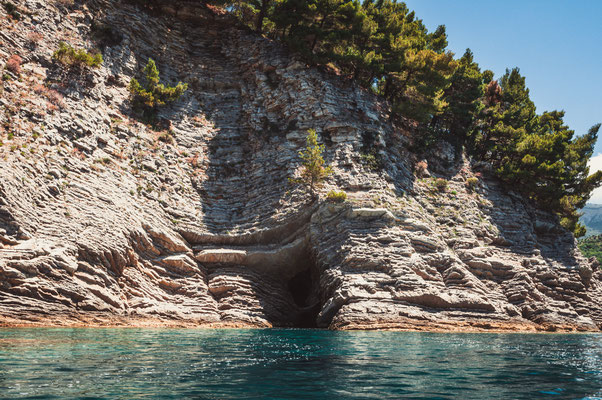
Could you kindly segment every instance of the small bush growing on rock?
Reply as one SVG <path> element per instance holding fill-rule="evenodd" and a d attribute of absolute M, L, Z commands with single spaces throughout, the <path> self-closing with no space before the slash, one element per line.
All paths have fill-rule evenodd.
<path fill-rule="evenodd" d="M 65 107 L 64 97 L 61 94 L 54 90 L 49 90 L 45 93 L 50 103 L 56 106 L 61 109 Z"/>
<path fill-rule="evenodd" d="M 10 56 L 6 64 L 6 69 L 7 69 L 11 72 L 17 75 L 19 75 L 21 71 L 21 66 L 22 60 L 20 56 L 16 55 L 11 55 L 13 56 Z"/>
<path fill-rule="evenodd" d="M 475 177 L 471 177 L 466 180 L 466 185 L 469 190 L 473 191 L 476 187 L 478 183 L 479 179 Z"/>
<path fill-rule="evenodd" d="M 39 94 L 45 94 L 47 90 L 47 88 L 43 85 L 39 84 L 35 84 L 33 87 L 34 93 Z"/>
<path fill-rule="evenodd" d="M 372 171 L 373 171 L 377 172 L 382 170 L 383 168 L 382 161 L 378 155 L 374 152 L 369 152 L 371 153 L 365 153 L 361 154 L 362 162 L 365 165 Z"/>
<path fill-rule="evenodd" d="M 327 200 L 333 202 L 338 203 L 342 203 L 346 201 L 347 196 L 346 192 L 342 191 L 337 191 L 331 190 L 327 195 Z"/>
<path fill-rule="evenodd" d="M 160 141 L 167 144 L 173 144 L 175 141 L 174 137 L 171 131 L 167 131 L 169 132 L 164 132 L 158 135 L 157 139 Z"/>
<path fill-rule="evenodd" d="M 41 95 L 47 98 L 48 102 L 47 110 L 52 112 L 65 107 L 64 97 L 59 93 L 55 90 L 50 89 L 43 85 L 36 84 L 33 89 L 36 94 Z"/>
<path fill-rule="evenodd" d="M 446 191 L 448 186 L 448 181 L 445 179 L 441 178 L 437 178 L 435 181 L 435 186 L 437 189 L 438 190 L 442 192 Z"/>
<path fill-rule="evenodd" d="M 174 87 L 166 86 L 160 83 L 159 72 L 154 61 L 155 60 L 149 59 L 147 64 L 144 69 L 144 80 L 142 84 L 134 78 L 130 81 L 129 89 L 134 107 L 139 108 L 146 109 L 146 111 L 152 110 L 161 105 L 177 100 L 188 88 L 187 84 L 180 82 Z"/>
<path fill-rule="evenodd" d="M 301 174 L 300 178 L 291 178 L 290 182 L 301 184 L 306 186 L 311 195 L 315 197 L 317 189 L 322 185 L 325 180 L 332 172 L 331 167 L 325 166 L 325 161 L 322 155 L 324 149 L 324 145 L 319 145 L 317 141 L 317 134 L 315 130 L 309 129 L 305 149 L 299 152 L 300 157 L 303 160 Z"/>
<path fill-rule="evenodd" d="M 416 176 L 421 177 L 429 176 L 428 171 L 428 164 L 426 160 L 423 160 L 416 163 L 415 168 L 415 172 Z"/>
<path fill-rule="evenodd" d="M 41 33 L 34 31 L 30 31 L 27 36 L 27 40 L 30 45 L 36 47 L 43 38 L 43 36 Z"/>
<path fill-rule="evenodd" d="M 102 64 L 103 60 L 101 53 L 92 54 L 83 49 L 76 49 L 69 45 L 63 42 L 59 42 L 59 47 L 53 54 L 53 58 L 62 64 L 69 68 L 85 68 L 83 67 L 98 68 Z"/>

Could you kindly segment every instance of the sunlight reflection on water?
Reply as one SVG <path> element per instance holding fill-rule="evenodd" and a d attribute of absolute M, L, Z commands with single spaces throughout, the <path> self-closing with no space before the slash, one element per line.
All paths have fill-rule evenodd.
<path fill-rule="evenodd" d="M 187 398 L 210 399 L 355 399 L 416 398 L 465 399 L 600 398 L 602 394 L 602 335 L 450 334 L 385 332 L 335 332 L 315 330 L 213 330 L 127 329 L 0 329 L 0 398 L 21 399 L 133 399 L 174 399 Z"/>

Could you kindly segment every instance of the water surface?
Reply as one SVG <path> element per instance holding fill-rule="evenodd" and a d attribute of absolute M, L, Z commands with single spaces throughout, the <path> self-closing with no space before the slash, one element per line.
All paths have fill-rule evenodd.
<path fill-rule="evenodd" d="M 13 399 L 290 399 L 383 399 L 387 398 L 472 399 L 602 399 L 602 335 L 458 334 L 379 332 L 335 332 L 315 330 L 215 330 L 123 329 L 0 329 L 0 398 Z"/>

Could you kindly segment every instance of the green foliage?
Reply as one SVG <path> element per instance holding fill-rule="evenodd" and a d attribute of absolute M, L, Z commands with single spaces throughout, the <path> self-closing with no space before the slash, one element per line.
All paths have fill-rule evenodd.
<path fill-rule="evenodd" d="M 368 167 L 368 169 L 369 169 L 376 172 L 382 170 L 382 162 L 376 152 L 372 151 L 370 152 L 361 154 L 362 163 Z"/>
<path fill-rule="evenodd" d="M 76 49 L 69 45 L 63 42 L 59 42 L 59 47 L 53 54 L 53 59 L 70 68 L 81 68 L 85 67 L 96 68 L 100 67 L 103 61 L 102 55 L 100 53 L 92 54 L 83 49 Z"/>
<path fill-rule="evenodd" d="M 434 184 L 437 189 L 438 190 L 442 192 L 446 191 L 448 186 L 448 181 L 445 179 L 441 178 L 437 178 L 434 183 Z"/>
<path fill-rule="evenodd" d="M 595 256 L 598 260 L 602 260 L 602 235 L 595 235 L 597 236 L 592 236 L 584 238 L 579 240 L 578 246 L 584 256 L 589 258 L 590 257 Z"/>
<path fill-rule="evenodd" d="M 394 108 L 399 114 L 425 123 L 445 109 L 444 90 L 449 86 L 457 64 L 451 52 L 446 52 L 447 38 L 444 25 L 429 33 L 423 23 L 404 4 L 391 0 L 368 0 L 362 3 L 343 0 L 239 0 L 224 3 L 245 24 L 257 31 L 282 40 L 312 63 L 335 66 L 342 74 L 354 77 L 363 85 L 380 93 L 393 102 Z"/>
<path fill-rule="evenodd" d="M 497 175 L 510 187 L 526 196 L 540 207 L 555 213 L 560 217 L 562 225 L 579 237 L 585 233 L 584 227 L 578 223 L 579 214 L 577 210 L 583 207 L 589 198 L 593 189 L 599 186 L 602 181 L 602 172 L 597 172 L 590 176 L 587 162 L 592 155 L 600 125 L 594 125 L 586 135 L 578 137 L 564 123 L 564 111 L 544 112 L 538 116 L 525 83 L 525 78 L 520 75 L 519 69 L 507 70 L 497 86 L 495 80 L 488 84 L 483 101 L 484 107 L 472 134 L 470 147 L 474 155 L 491 163 Z"/>
<path fill-rule="evenodd" d="M 134 107 L 149 110 L 155 109 L 157 107 L 176 100 L 187 90 L 188 85 L 179 81 L 176 86 L 166 86 L 160 83 L 159 72 L 154 61 L 149 58 L 148 62 L 143 71 L 144 75 L 143 85 L 137 80 L 133 78 L 130 82 L 129 89 Z"/>
<path fill-rule="evenodd" d="M 342 203 L 346 201 L 347 196 L 346 192 L 342 191 L 336 191 L 332 190 L 327 194 L 326 199 L 329 201 L 336 203 Z"/>
<path fill-rule="evenodd" d="M 362 134 L 362 145 L 360 150 L 361 162 L 369 169 L 376 172 L 381 171 L 384 167 L 382 158 L 379 152 L 379 134 L 375 132 L 369 131 L 364 131 Z"/>
<path fill-rule="evenodd" d="M 471 191 L 473 191 L 476 187 L 477 186 L 479 181 L 478 178 L 474 177 L 469 177 L 471 178 L 467 178 L 466 183 L 466 187 Z"/>
<path fill-rule="evenodd" d="M 455 71 L 450 80 L 450 84 L 443 94 L 443 100 L 447 106 L 443 109 L 442 113 L 431 120 L 431 129 L 440 134 L 445 136 L 449 141 L 461 143 L 465 141 L 472 125 L 475 116 L 482 106 L 480 99 L 483 95 L 484 91 L 483 82 L 483 76 L 480 71 L 478 64 L 474 62 L 471 50 L 467 49 L 463 56 L 458 61 L 458 67 Z"/>
<path fill-rule="evenodd" d="M 331 167 L 325 166 L 325 161 L 322 155 L 325 146 L 317 143 L 317 134 L 315 130 L 309 129 L 305 149 L 299 152 L 299 155 L 302 160 L 301 174 L 300 178 L 291 179 L 291 182 L 304 185 L 308 190 L 312 196 L 316 196 L 316 190 L 322 185 L 325 180 L 332 172 Z"/>
<path fill-rule="evenodd" d="M 432 116 L 441 114 L 448 104 L 443 99 L 444 90 L 453 74 L 457 64 L 453 59 L 453 53 L 440 54 L 429 50 L 422 50 L 418 51 L 407 51 L 404 55 L 404 69 L 399 72 L 391 72 L 383 81 L 383 93 L 394 102 L 394 110 L 402 115 L 423 123 L 429 122 Z"/>

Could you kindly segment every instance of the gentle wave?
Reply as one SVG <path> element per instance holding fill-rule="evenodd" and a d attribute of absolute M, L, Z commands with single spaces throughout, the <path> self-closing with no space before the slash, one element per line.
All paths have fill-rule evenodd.
<path fill-rule="evenodd" d="M 211 330 L 135 329 L 0 329 L 0 398 L 5 399 L 367 399 L 403 398 L 430 399 L 602 399 L 602 335 L 502 334 L 457 334 L 382 332 L 337 332 L 314 330 Z"/>

